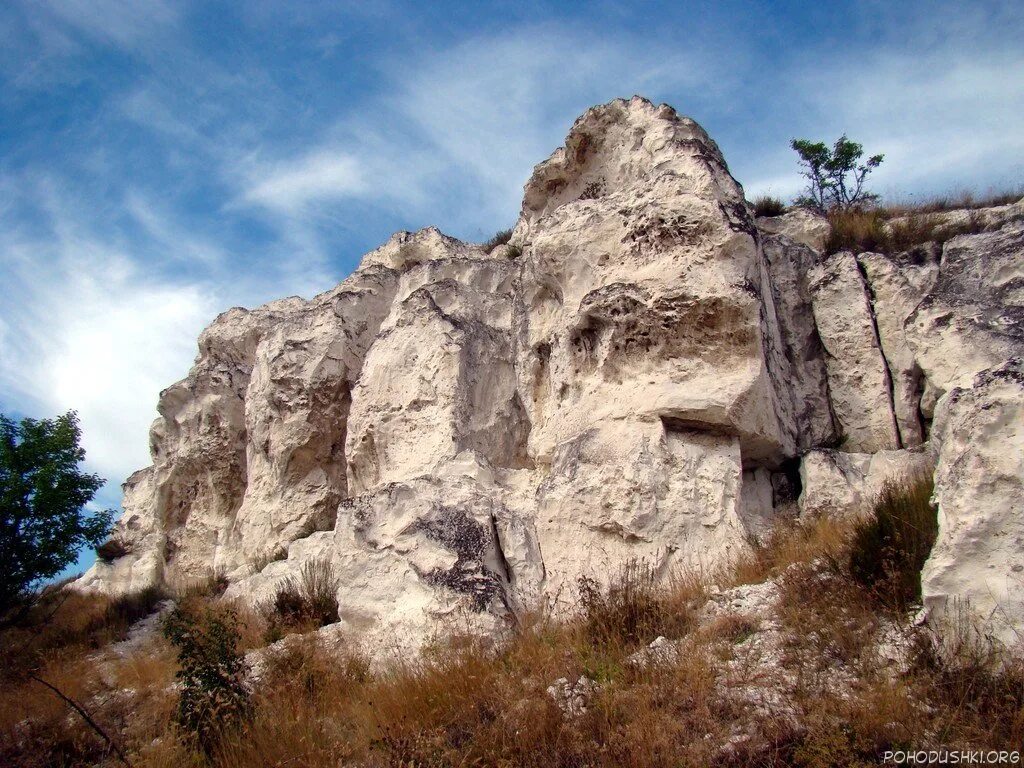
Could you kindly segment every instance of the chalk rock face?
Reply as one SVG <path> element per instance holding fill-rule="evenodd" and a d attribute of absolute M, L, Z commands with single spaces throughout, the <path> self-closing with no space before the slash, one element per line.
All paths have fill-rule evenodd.
<path fill-rule="evenodd" d="M 902 258 L 873 253 L 863 253 L 857 256 L 858 263 L 868 283 L 880 346 L 885 359 L 892 386 L 892 402 L 900 446 L 909 447 L 921 445 L 925 438 L 920 406 L 925 383 L 923 374 L 905 328 L 907 322 L 922 297 L 930 293 L 938 276 L 938 261 L 933 250 L 922 247 L 912 254 L 903 254 Z"/>
<path fill-rule="evenodd" d="M 815 450 L 804 456 L 800 468 L 800 475 L 802 492 L 799 501 L 800 513 L 802 517 L 835 516 L 857 517 L 868 514 L 887 483 L 896 483 L 932 473 L 933 457 L 921 448 L 904 450 L 886 450 L 875 453 L 845 453 L 833 450 Z"/>
<path fill-rule="evenodd" d="M 838 427 L 830 400 L 826 352 L 815 319 L 809 280 L 821 256 L 811 248 L 784 235 L 770 235 L 762 238 L 763 249 L 771 278 L 772 296 L 782 342 L 782 362 L 779 367 L 785 372 L 785 389 L 789 394 L 798 428 L 796 440 L 800 450 L 835 444 L 839 437 Z"/>
<path fill-rule="evenodd" d="M 905 322 L 908 340 L 928 381 L 941 392 L 957 386 L 970 386 L 977 372 L 1002 363 L 1019 352 L 1024 344 L 1024 217 L 1007 223 L 995 231 L 955 237 L 944 245 L 935 283 Z"/>
<path fill-rule="evenodd" d="M 756 221 L 757 227 L 763 232 L 773 234 L 780 234 L 815 251 L 823 252 L 831 232 L 831 227 L 825 217 L 806 208 L 800 207 L 775 217 L 759 217 Z"/>
<path fill-rule="evenodd" d="M 333 569 L 343 623 L 380 650 L 414 647 L 448 624 L 489 632 L 538 605 L 570 603 L 581 576 L 607 582 L 632 560 L 644 560 L 666 579 L 678 567 L 712 566 L 734 557 L 784 515 L 864 514 L 887 480 L 939 466 L 936 495 L 942 528 L 925 591 L 931 607 L 953 595 L 978 596 L 999 573 L 1009 577 L 1022 547 L 1013 522 L 1020 491 L 1017 383 L 1006 361 L 1021 356 L 1024 224 L 1000 213 L 988 231 L 900 255 L 823 253 L 829 224 L 805 211 L 756 222 L 718 148 L 696 122 L 637 97 L 592 108 L 576 121 L 563 146 L 532 171 L 511 241 L 488 250 L 429 229 L 395 234 L 335 288 L 309 300 L 291 297 L 251 310 L 229 309 L 203 331 L 195 364 L 186 378 L 162 392 L 151 434 L 152 465 L 129 478 L 115 543 L 77 586 L 114 593 L 223 575 L 229 596 L 262 603 L 311 565 Z"/>
<path fill-rule="evenodd" d="M 956 622 L 967 608 L 982 622 L 977 629 L 990 633 L 1007 646 L 1018 644 L 1024 620 L 1024 437 L 1024 360 L 1017 358 L 977 374 L 969 388 L 956 387 L 944 397 L 935 418 L 935 437 L 939 459 L 935 477 L 935 497 L 939 510 L 940 535 L 921 577 L 925 604 L 932 614 Z"/>
<path fill-rule="evenodd" d="M 850 252 L 840 252 L 829 257 L 811 270 L 809 283 L 816 325 L 827 354 L 826 363 L 832 408 L 840 428 L 843 448 L 853 452 L 870 452 L 899 448 L 899 443 L 892 406 L 891 382 L 886 361 L 880 348 L 872 306 L 856 260 Z"/>
<path fill-rule="evenodd" d="M 565 146 L 536 168 L 525 189 L 523 211 L 513 239 L 522 245 L 522 288 L 517 329 L 519 390 L 530 425 L 528 455 L 544 472 L 537 494 L 537 531 L 551 587 L 642 556 L 665 568 L 678 563 L 716 561 L 735 553 L 744 542 L 742 475 L 747 467 L 775 468 L 794 451 L 798 429 L 789 394 L 781 386 L 781 344 L 766 263 L 740 191 L 713 141 L 694 122 L 636 99 L 595 108 L 575 123 Z"/>

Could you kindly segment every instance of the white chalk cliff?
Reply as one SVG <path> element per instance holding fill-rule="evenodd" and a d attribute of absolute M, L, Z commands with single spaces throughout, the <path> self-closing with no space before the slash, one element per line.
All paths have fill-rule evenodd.
<path fill-rule="evenodd" d="M 510 243 L 489 251 L 445 236 L 435 229 L 396 234 L 338 286 L 308 301 L 294 298 L 222 313 L 200 337 L 198 358 L 187 377 L 162 392 L 151 436 L 152 464 L 125 482 L 124 514 L 115 532 L 125 554 L 96 564 L 79 582 L 83 587 L 122 592 L 217 572 L 231 580 L 228 594 L 261 600 L 310 560 L 329 559 L 338 573 L 342 623 L 383 643 L 416 644 L 450 616 L 488 629 L 543 601 L 564 598 L 581 574 L 606 579 L 631 559 L 645 559 L 666 575 L 679 566 L 713 565 L 734 556 L 784 514 L 846 514 L 865 508 L 887 477 L 919 467 L 935 470 L 940 537 L 924 573 L 926 605 L 936 614 L 960 597 L 997 624 L 996 634 L 1008 642 L 1024 623 L 1024 207 L 1011 205 L 986 231 L 896 256 L 822 252 L 829 225 L 804 211 L 757 222 L 716 145 L 695 121 L 636 97 L 593 108 L 575 122 L 563 147 L 533 170 Z"/>

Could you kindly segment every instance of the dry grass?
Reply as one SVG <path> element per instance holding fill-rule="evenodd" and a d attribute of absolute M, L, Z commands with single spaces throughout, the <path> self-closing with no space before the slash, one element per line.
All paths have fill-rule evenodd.
<path fill-rule="evenodd" d="M 912 215 L 944 212 L 954 210 L 971 210 L 1012 204 L 1024 198 L 1024 187 L 1000 191 L 992 190 L 981 196 L 969 191 L 929 197 L 918 201 L 895 202 L 887 203 L 884 209 L 890 218 Z"/>
<path fill-rule="evenodd" d="M 850 250 L 856 253 L 865 252 L 900 253 L 929 242 L 941 245 L 956 236 L 984 232 L 985 228 L 982 218 L 974 213 L 978 209 L 1013 203 L 1024 197 L 1024 191 L 1018 190 L 977 197 L 969 193 L 932 198 L 916 203 L 893 204 L 875 208 L 831 211 L 827 216 L 833 229 L 825 248 L 828 253 Z M 957 224 L 944 223 L 941 213 L 954 210 L 970 210 L 966 220 Z"/>
<path fill-rule="evenodd" d="M 48 610 L 32 616 L 33 625 L 1 635 L 8 662 L 3 669 L 3 694 L 0 698 L 0 764 L 29 766 L 98 765 L 112 758 L 103 740 L 59 698 L 31 675 L 46 681 L 87 709 L 105 732 L 118 735 L 118 739 L 151 738 L 150 734 L 166 728 L 175 702 L 167 687 L 174 673 L 173 653 L 157 639 L 126 659 L 104 653 L 103 648 L 111 642 L 123 639 L 130 624 L 150 612 L 162 595 L 155 591 L 115 600 L 100 596 L 69 593 L 51 596 L 40 607 Z M 32 642 L 24 643 L 24 633 L 31 633 Z"/>
<path fill-rule="evenodd" d="M 660 636 L 675 638 L 686 634 L 692 624 L 692 596 L 679 589 L 667 592 L 660 584 L 655 570 L 647 563 L 631 561 L 608 587 L 604 588 L 594 579 L 583 577 L 578 582 L 578 603 L 582 616 L 582 628 L 589 642 L 595 646 L 613 645 L 628 648 Z"/>
<path fill-rule="evenodd" d="M 131 624 L 152 612 L 165 595 L 158 589 L 146 590 L 140 593 L 117 598 L 94 594 L 84 594 L 61 589 L 52 589 L 44 595 L 21 624 L 0 633 L 0 681 L 5 683 L 13 679 L 23 679 L 27 673 L 38 669 L 43 660 L 56 657 L 73 658 L 123 638 Z"/>
<path fill-rule="evenodd" d="M 98 681 L 85 656 L 58 659 L 45 670 L 74 697 L 89 702 L 99 722 L 115 731 L 134 765 L 167 767 L 330 766 L 662 766 L 747 765 L 854 766 L 876 764 L 885 750 L 910 745 L 1010 747 L 1024 739 L 1024 674 L 1020 665 L 966 640 L 946 655 L 904 621 L 902 631 L 917 639 L 910 671 L 897 675 L 880 665 L 875 637 L 880 625 L 900 618 L 878 610 L 878 597 L 851 573 L 851 556 L 858 534 L 857 523 L 821 519 L 784 527 L 729 568 L 710 574 L 689 574 L 661 586 L 643 564 L 632 564 L 605 588 L 585 583 L 574 616 L 559 622 L 546 615 L 530 616 L 504 638 L 453 636 L 417 656 L 375 670 L 350 642 L 328 647 L 317 634 L 299 636 L 270 650 L 253 693 L 250 719 L 225 734 L 208 757 L 198 752 L 171 725 L 177 697 L 167 686 L 175 671 L 173 657 L 159 639 L 142 656 L 121 662 L 107 682 Z M 793 694 L 799 727 L 780 714 L 758 715 L 732 697 L 721 673 L 764 628 L 752 617 L 724 616 L 694 632 L 695 618 L 712 581 L 720 587 L 761 582 L 769 577 L 779 583 L 780 605 L 776 618 L 786 637 L 783 665 L 797 682 Z M 114 765 L 96 736 L 75 721 L 54 698 L 21 686 L 5 690 L 0 705 L 4 747 L 0 762 L 31 765 Z M 583 675 L 595 682 L 584 712 L 564 714 L 546 689 L 561 677 L 574 682 Z M 658 635 L 683 638 L 685 653 L 639 667 L 629 655 Z M 854 682 L 842 690 L 821 686 L 838 669 L 847 670 Z M 251 615 L 252 626 L 248 642 L 258 645 L 262 617 Z M 109 692 L 121 689 L 136 691 L 126 703 Z M 746 670 L 747 682 L 761 680 L 760 669 Z"/>
<path fill-rule="evenodd" d="M 880 209 L 864 211 L 838 211 L 828 214 L 832 230 L 825 249 L 829 254 L 847 249 L 857 253 L 863 252 L 900 253 L 926 243 L 933 242 L 941 245 L 956 236 L 984 232 L 985 228 L 980 218 L 971 214 L 967 221 L 960 224 L 946 224 L 938 217 L 933 214 L 914 215 L 890 224 L 890 217 L 886 211 Z"/>
<path fill-rule="evenodd" d="M 847 550 L 853 529 L 852 521 L 823 517 L 807 523 L 786 520 L 775 527 L 765 542 L 751 542 L 750 550 L 739 558 L 724 576 L 715 581 L 725 586 L 760 583 L 778 576 L 795 564 L 810 563 L 823 558 L 831 563 L 839 560 Z"/>

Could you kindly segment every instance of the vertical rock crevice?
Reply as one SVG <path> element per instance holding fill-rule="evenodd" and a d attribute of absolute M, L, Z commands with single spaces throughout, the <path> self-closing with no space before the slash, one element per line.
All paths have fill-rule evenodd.
<path fill-rule="evenodd" d="M 877 314 L 875 307 L 876 299 L 871 281 L 863 264 L 859 259 L 855 259 L 856 264 L 868 302 L 869 313 L 874 342 L 881 358 L 885 373 L 885 382 L 887 391 L 889 407 L 892 414 L 896 440 L 896 448 L 901 449 L 905 447 L 901 431 L 899 420 L 896 416 L 897 411 L 894 390 L 894 382 L 893 369 L 886 355 L 879 329 Z"/>

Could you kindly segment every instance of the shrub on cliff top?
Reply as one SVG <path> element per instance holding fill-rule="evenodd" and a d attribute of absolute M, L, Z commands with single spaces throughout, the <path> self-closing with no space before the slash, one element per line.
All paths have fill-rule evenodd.
<path fill-rule="evenodd" d="M 767 195 L 763 195 L 755 199 L 753 204 L 755 217 L 772 217 L 782 215 L 785 211 L 785 204 L 778 198 Z"/>
<path fill-rule="evenodd" d="M 834 209 L 851 210 L 876 201 L 878 196 L 868 192 L 864 187 L 868 174 L 882 162 L 884 156 L 880 154 L 872 156 L 862 163 L 863 149 L 861 144 L 851 141 L 844 134 L 836 141 L 831 149 L 823 142 L 814 142 L 804 139 L 793 139 L 790 146 L 799 154 L 802 174 L 808 181 L 808 186 L 803 194 L 796 202 L 824 213 Z"/>

